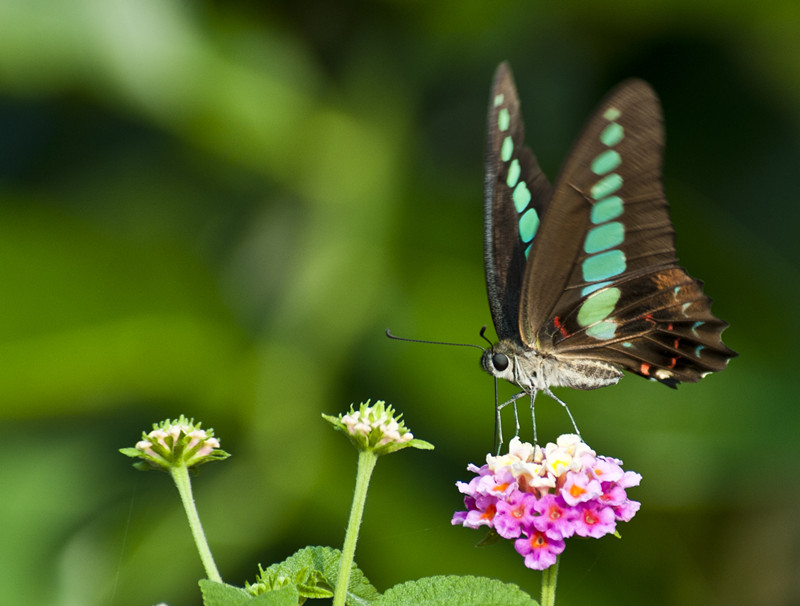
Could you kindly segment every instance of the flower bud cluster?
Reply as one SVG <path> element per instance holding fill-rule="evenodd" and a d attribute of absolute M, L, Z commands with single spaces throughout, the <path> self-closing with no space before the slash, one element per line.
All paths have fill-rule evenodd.
<path fill-rule="evenodd" d="M 385 406 L 384 401 L 378 401 L 374 406 L 362 404 L 358 411 L 352 410 L 341 417 L 341 422 L 347 429 L 350 435 L 358 435 L 367 438 L 373 438 L 376 447 L 391 443 L 404 443 L 413 439 L 413 434 L 406 429 L 399 416 L 395 417 L 395 412 L 391 405 Z"/>
<path fill-rule="evenodd" d="M 168 419 L 154 425 L 152 431 L 143 433 L 142 438 L 134 448 L 121 449 L 122 454 L 143 459 L 135 465 L 141 469 L 155 468 L 166 470 L 172 467 L 182 466 L 191 467 L 213 460 L 228 458 L 229 454 L 219 449 L 220 444 L 212 429 L 201 429 L 201 423 L 194 423 L 193 419 L 181 416 L 174 420 Z"/>
<path fill-rule="evenodd" d="M 336 417 L 323 414 L 323 418 L 330 422 L 336 429 L 345 433 L 358 450 L 368 450 L 380 455 L 396 451 L 409 446 L 424 449 L 429 449 L 433 446 L 424 441 L 415 439 L 402 420 L 402 415 L 397 413 L 391 405 L 387 405 L 384 401 L 378 401 L 373 405 L 368 401 L 359 405 L 358 410 L 351 406 L 348 413 Z"/>

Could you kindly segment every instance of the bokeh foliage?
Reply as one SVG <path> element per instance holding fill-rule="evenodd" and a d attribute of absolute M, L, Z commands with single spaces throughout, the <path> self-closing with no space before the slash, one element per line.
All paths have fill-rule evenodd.
<path fill-rule="evenodd" d="M 305 544 L 340 546 L 352 484 L 355 454 L 319 417 L 362 400 L 380 398 L 395 404 L 417 436 L 435 443 L 436 451 L 402 453 L 379 463 L 356 559 L 379 590 L 405 580 L 439 574 L 488 574 L 535 592 L 539 581 L 508 545 L 474 549 L 478 534 L 448 525 L 460 500 L 453 483 L 492 446 L 492 388 L 472 351 L 388 342 L 383 333 L 476 343 L 479 326 L 490 321 L 483 288 L 481 202 L 485 110 L 493 68 L 507 58 L 516 72 L 530 142 L 552 179 L 590 108 L 615 82 L 632 75 L 652 82 L 664 103 L 668 142 L 665 178 L 682 263 L 705 282 L 717 314 L 731 323 L 725 342 L 742 354 L 724 373 L 674 392 L 630 376 L 613 388 L 591 393 L 563 393 L 591 445 L 643 474 L 642 510 L 620 540 L 570 541 L 561 566 L 559 597 L 565 604 L 795 604 L 800 602 L 797 446 L 800 417 L 795 397 L 800 206 L 795 182 L 800 156 L 800 4 L 792 0 L 758 2 L 427 2 L 175 2 L 167 0 L 7 0 L 0 4 L 0 394 L 7 457 L 0 467 L 0 601 L 11 604 L 102 605 L 198 604 L 201 567 L 167 476 L 136 473 L 118 453 L 154 421 L 184 413 L 215 429 L 233 459 L 204 469 L 195 482 L 196 499 L 223 577 L 236 585 Z M 570 429 L 560 407 L 542 397 L 537 416 L 544 440 Z"/>

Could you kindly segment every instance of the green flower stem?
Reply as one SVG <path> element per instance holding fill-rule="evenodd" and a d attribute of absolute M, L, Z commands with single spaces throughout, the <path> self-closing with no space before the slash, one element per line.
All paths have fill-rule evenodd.
<path fill-rule="evenodd" d="M 378 456 L 372 451 L 368 449 L 359 451 L 356 482 L 353 500 L 340 561 L 339 572 L 334 595 L 333 606 L 344 606 L 346 597 L 353 560 L 363 514 L 369 484 Z"/>
<path fill-rule="evenodd" d="M 208 579 L 222 584 L 222 579 L 215 564 L 202 527 L 193 498 L 188 468 L 184 465 L 170 467 L 170 473 L 178 490 L 186 513 L 193 537 L 207 575 Z"/>
<path fill-rule="evenodd" d="M 542 585 L 540 606 L 554 606 L 555 602 L 557 579 L 558 574 L 559 558 L 553 565 L 543 571 L 542 580 Z"/>

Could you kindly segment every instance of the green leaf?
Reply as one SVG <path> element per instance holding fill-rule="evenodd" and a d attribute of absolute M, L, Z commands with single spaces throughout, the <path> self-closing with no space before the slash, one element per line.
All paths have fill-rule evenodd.
<path fill-rule="evenodd" d="M 241 588 L 222 583 L 218 583 L 204 578 L 200 583 L 204 606 L 238 606 L 246 604 L 248 606 L 296 606 L 301 603 L 299 594 L 295 588 L 287 587 L 254 597 Z"/>
<path fill-rule="evenodd" d="M 293 587 L 301 598 L 331 598 L 338 576 L 338 571 L 341 554 L 339 550 L 328 547 L 315 546 L 303 548 L 282 562 L 274 564 L 265 569 L 261 569 L 256 583 L 247 585 L 247 591 L 252 595 L 264 595 L 286 587 Z M 381 596 L 354 564 L 351 572 L 346 601 L 349 606 L 364 606 L 372 604 Z"/>
<path fill-rule="evenodd" d="M 436 576 L 403 583 L 390 588 L 375 602 L 373 606 L 451 606 L 455 604 L 462 606 L 538 606 L 537 602 L 516 585 L 485 577 L 463 576 Z"/>
<path fill-rule="evenodd" d="M 199 584 L 203 598 L 203 602 L 204 606 L 236 606 L 251 601 L 252 597 L 246 591 L 241 588 L 222 583 L 215 582 L 207 579 L 201 579 Z"/>

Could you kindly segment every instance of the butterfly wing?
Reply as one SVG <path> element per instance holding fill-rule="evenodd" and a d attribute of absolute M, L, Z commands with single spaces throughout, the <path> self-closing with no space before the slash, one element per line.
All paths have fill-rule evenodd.
<path fill-rule="evenodd" d="M 661 108 L 654 91 L 641 80 L 625 81 L 607 96 L 582 132 L 560 175 L 531 250 L 523 278 L 518 328 L 524 344 L 543 353 L 551 352 L 561 357 L 601 359 L 672 386 L 682 381 L 695 382 L 709 372 L 722 370 L 735 353 L 723 344 L 720 335 L 727 325 L 710 313 L 710 299 L 702 293 L 702 284 L 677 265 L 673 230 L 661 181 L 662 156 L 664 143 Z"/>
<path fill-rule="evenodd" d="M 552 197 L 552 187 L 540 168 L 536 158 L 524 142 L 524 128 L 520 113 L 520 105 L 510 69 L 504 62 L 496 70 L 491 92 L 488 115 L 488 136 L 485 169 L 484 221 L 484 251 L 487 292 L 495 328 L 499 339 L 512 339 L 520 343 L 519 327 L 519 313 L 520 295 L 526 263 L 526 253 L 537 232 L 540 220 L 544 214 Z"/>

